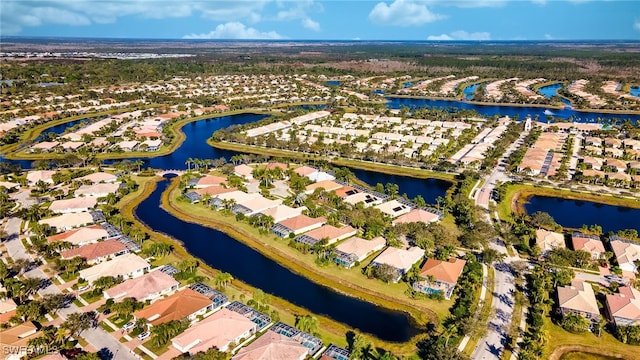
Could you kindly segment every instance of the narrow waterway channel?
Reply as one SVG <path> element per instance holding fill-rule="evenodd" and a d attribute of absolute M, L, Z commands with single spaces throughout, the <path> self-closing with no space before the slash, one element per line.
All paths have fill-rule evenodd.
<path fill-rule="evenodd" d="M 384 309 L 362 300 L 343 295 L 292 272 L 274 261 L 222 232 L 200 225 L 183 221 L 177 218 L 160 208 L 161 196 L 169 184 L 166 180 L 159 182 L 154 192 L 138 206 L 135 212 L 137 217 L 151 228 L 180 240 L 188 252 L 201 259 L 211 266 L 222 271 L 231 273 L 235 278 L 318 314 L 325 315 L 355 329 L 372 334 L 381 339 L 394 342 L 404 342 L 420 332 L 409 320 L 405 314 Z"/>

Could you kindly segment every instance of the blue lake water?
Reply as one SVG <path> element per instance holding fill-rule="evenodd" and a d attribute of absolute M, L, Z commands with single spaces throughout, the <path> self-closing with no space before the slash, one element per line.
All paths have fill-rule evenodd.
<path fill-rule="evenodd" d="M 45 130 L 38 136 L 34 142 L 37 142 L 41 140 L 45 137 L 47 133 L 54 133 L 58 135 L 62 134 L 63 133 L 69 128 L 77 125 L 83 122 L 88 123 L 89 119 L 85 118 L 68 122 L 50 127 Z"/>
<path fill-rule="evenodd" d="M 440 100 L 417 98 L 409 98 L 387 97 L 388 101 L 387 106 L 392 109 L 399 109 L 404 106 L 410 109 L 423 108 L 429 108 L 450 109 L 453 111 L 457 109 L 474 110 L 482 115 L 491 117 L 495 115 L 502 116 L 509 115 L 512 119 L 517 115 L 520 119 L 524 119 L 528 115 L 534 117 L 538 116 L 540 121 L 546 120 L 549 113 L 556 118 L 581 122 L 595 123 L 599 122 L 606 123 L 611 123 L 620 122 L 628 119 L 635 123 L 640 121 L 640 114 L 610 114 L 594 112 L 588 112 L 578 111 L 570 108 L 556 109 L 546 109 L 543 107 L 527 107 L 475 104 L 454 100 Z"/>
<path fill-rule="evenodd" d="M 547 98 L 550 98 L 558 95 L 558 90 L 562 88 L 563 85 L 560 83 L 555 83 L 557 84 L 553 84 L 542 87 L 539 88 L 538 91 L 541 95 Z"/>
<path fill-rule="evenodd" d="M 151 158 L 140 158 L 144 163 L 144 167 L 149 167 L 157 169 L 187 169 L 186 161 L 190 158 L 207 159 L 215 159 L 223 157 L 229 160 L 231 156 L 237 154 L 237 152 L 218 149 L 209 146 L 206 142 L 216 130 L 225 128 L 235 125 L 241 125 L 261 120 L 270 115 L 245 113 L 202 120 L 192 122 L 184 125 L 181 130 L 187 137 L 180 147 L 170 154 Z M 132 162 L 139 158 L 131 158 Z M 105 161 L 105 163 L 111 163 L 114 161 Z"/>
<path fill-rule="evenodd" d="M 318 314 L 325 315 L 355 329 L 372 334 L 383 340 L 398 342 L 406 341 L 421 331 L 412 325 L 405 314 L 384 309 L 367 302 L 341 294 L 313 282 L 293 272 L 222 232 L 196 224 L 184 222 L 160 208 L 161 193 L 168 187 L 169 181 L 161 181 L 151 195 L 139 205 L 135 212 L 137 217 L 156 231 L 167 234 L 181 241 L 188 252 L 201 259 L 211 266 L 222 271 L 231 273 L 235 278 Z"/>
<path fill-rule="evenodd" d="M 399 189 L 398 194 L 402 195 L 406 193 L 409 198 L 412 199 L 419 195 L 423 197 L 427 204 L 436 204 L 436 198 L 440 196 L 445 197 L 447 189 L 452 186 L 452 182 L 436 179 L 420 179 L 403 176 L 386 174 L 372 171 L 352 168 L 351 169 L 356 177 L 374 188 L 379 182 L 383 185 L 390 183 L 398 184 Z"/>
<path fill-rule="evenodd" d="M 377 95 L 384 95 L 385 93 L 385 91 L 383 90 L 377 89 L 372 91 L 372 94 Z"/>
<path fill-rule="evenodd" d="M 640 86 L 632 86 L 629 93 L 634 96 L 640 97 Z"/>
<path fill-rule="evenodd" d="M 466 99 L 469 100 L 473 99 L 474 96 L 477 89 L 481 84 L 477 83 L 479 84 L 473 84 L 468 86 L 464 88 L 463 92 L 465 96 Z"/>
<path fill-rule="evenodd" d="M 597 203 L 587 201 L 564 199 L 551 197 L 533 196 L 525 206 L 525 210 L 529 214 L 540 211 L 549 213 L 555 220 L 559 224 L 566 227 L 579 228 L 584 224 L 588 225 L 592 225 L 596 224 L 602 226 L 604 232 L 615 231 L 626 229 L 636 229 L 640 233 L 640 209 L 635 209 Z"/>
<path fill-rule="evenodd" d="M 339 86 L 341 85 L 341 81 L 335 80 L 328 80 L 330 81 L 326 81 L 325 84 L 329 86 Z"/>
<path fill-rule="evenodd" d="M 407 88 L 413 86 L 413 82 L 405 82 L 402 86 L 403 88 Z"/>

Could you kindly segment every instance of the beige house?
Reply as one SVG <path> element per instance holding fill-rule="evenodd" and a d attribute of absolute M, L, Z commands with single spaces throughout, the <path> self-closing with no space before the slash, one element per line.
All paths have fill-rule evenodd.
<path fill-rule="evenodd" d="M 334 261 L 338 264 L 350 268 L 357 262 L 361 262 L 367 258 L 367 257 L 375 252 L 383 249 L 386 244 L 386 240 L 382 237 L 377 237 L 370 240 L 367 240 L 354 236 L 337 245 L 335 249 L 335 256 Z"/>
<path fill-rule="evenodd" d="M 130 279 L 111 288 L 104 291 L 104 297 L 108 299 L 123 299 L 129 297 L 135 298 L 138 301 L 152 301 L 162 296 L 170 294 L 178 290 L 179 284 L 173 277 L 161 271 L 155 270 L 137 278 Z"/>
<path fill-rule="evenodd" d="M 549 231 L 542 229 L 537 229 L 536 232 L 536 244 L 541 250 L 543 256 L 545 256 L 552 250 L 558 248 L 566 248 L 565 242 L 564 235 L 560 233 Z"/>
<path fill-rule="evenodd" d="M 582 280 L 574 279 L 570 285 L 557 288 L 559 312 L 564 316 L 570 313 L 574 313 L 594 322 L 599 321 L 601 317 L 593 288 L 590 284 Z"/>
<path fill-rule="evenodd" d="M 75 213 L 63 214 L 59 216 L 43 219 L 38 222 L 41 224 L 45 224 L 56 230 L 57 232 L 66 231 L 82 226 L 94 223 L 93 216 L 88 212 L 82 212 L 80 213 Z"/>
<path fill-rule="evenodd" d="M 605 253 L 605 249 L 603 244 L 599 237 L 592 235 L 588 235 L 580 233 L 573 233 L 571 241 L 572 241 L 572 246 L 574 251 L 578 251 L 580 250 L 588 252 L 594 260 L 603 258 Z"/>
<path fill-rule="evenodd" d="M 376 266 L 384 264 L 390 266 L 396 270 L 396 275 L 393 282 L 397 282 L 406 272 L 410 270 L 413 265 L 421 261 L 426 251 L 418 247 L 410 247 L 408 250 L 391 247 L 389 247 L 379 255 L 372 261 L 372 265 Z"/>
<path fill-rule="evenodd" d="M 229 351 L 229 345 L 233 344 L 237 345 L 254 335 L 257 331 L 257 324 L 240 314 L 225 308 L 222 309 L 203 320 L 195 324 L 179 335 L 172 339 L 172 346 L 183 353 L 188 352 L 192 354 L 200 352 L 204 352 L 215 346 L 218 350 L 225 352 Z"/>
<path fill-rule="evenodd" d="M 150 269 L 150 265 L 143 259 L 137 255 L 129 253 L 117 257 L 109 261 L 106 261 L 93 266 L 86 269 L 80 270 L 80 277 L 86 280 L 91 284 L 96 280 L 102 277 L 108 276 L 126 278 L 136 278 L 141 276 Z"/>

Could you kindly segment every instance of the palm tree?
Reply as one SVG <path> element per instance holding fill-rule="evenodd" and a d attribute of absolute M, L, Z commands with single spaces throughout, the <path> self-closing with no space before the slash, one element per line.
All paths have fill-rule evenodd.
<path fill-rule="evenodd" d="M 230 273 L 226 272 L 221 272 L 216 275 L 214 279 L 216 283 L 219 287 L 226 288 L 228 284 L 234 280 L 233 276 Z"/>
<path fill-rule="evenodd" d="M 302 331 L 307 333 L 312 334 L 316 333 L 318 328 L 319 323 L 317 318 L 309 315 L 304 315 L 302 316 L 297 316 L 295 326 Z"/>
<path fill-rule="evenodd" d="M 185 163 L 188 167 L 188 171 L 190 171 L 190 167 L 193 162 L 193 159 L 192 158 L 188 158 L 185 162 Z"/>

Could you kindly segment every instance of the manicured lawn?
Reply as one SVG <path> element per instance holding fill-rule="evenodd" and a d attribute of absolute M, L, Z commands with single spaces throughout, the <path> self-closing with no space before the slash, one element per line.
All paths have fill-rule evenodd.
<path fill-rule="evenodd" d="M 108 318 L 113 324 L 119 327 L 121 327 L 133 319 L 133 315 L 130 315 L 123 317 L 120 316 L 122 315 L 116 314 Z"/>
<path fill-rule="evenodd" d="M 113 328 L 102 321 L 100 323 L 99 321 L 99 326 L 106 331 L 110 333 L 116 331 Z"/>
<path fill-rule="evenodd" d="M 86 292 L 81 294 L 80 296 L 86 301 L 90 304 L 99 300 L 102 299 L 103 295 L 102 292 L 98 293 L 97 295 L 93 295 L 93 293 L 92 291 L 88 291 Z"/>
<path fill-rule="evenodd" d="M 297 250 L 288 246 L 289 239 L 282 239 L 272 234 L 264 235 L 247 223 L 236 221 L 233 215 L 225 215 L 221 212 L 210 209 L 202 205 L 183 202 L 178 200 L 179 192 L 175 190 L 171 196 L 173 205 L 193 218 L 208 219 L 228 224 L 249 237 L 251 242 L 258 240 L 259 244 L 247 244 L 253 247 L 257 245 L 261 247 L 265 245 L 270 249 L 275 249 L 283 255 L 276 261 L 284 261 L 287 267 L 297 272 L 301 266 L 309 270 L 313 273 L 304 275 L 319 283 L 326 283 L 325 279 L 329 278 L 340 283 L 359 288 L 370 293 L 379 293 L 393 299 L 399 303 L 414 307 L 415 306 L 431 310 L 441 319 L 448 315 L 448 310 L 454 300 L 446 301 L 439 301 L 428 299 L 411 299 L 404 294 L 409 285 L 402 282 L 395 284 L 388 284 L 376 279 L 369 279 L 361 272 L 377 254 L 372 255 L 358 266 L 351 269 L 345 269 L 333 264 L 323 267 L 318 266 L 315 262 L 315 254 L 303 254 Z"/>
<path fill-rule="evenodd" d="M 74 299 L 73 302 L 75 305 L 81 308 L 85 306 L 84 304 L 77 299 Z"/>
<path fill-rule="evenodd" d="M 68 282 L 75 279 L 79 276 L 79 274 L 78 272 L 74 273 L 65 273 L 67 272 L 59 274 L 59 276 L 66 282 Z"/>
<path fill-rule="evenodd" d="M 155 354 L 159 356 L 168 350 L 169 347 L 171 343 L 169 340 L 166 344 L 160 346 L 156 346 L 155 342 L 151 336 L 150 339 L 143 344 L 143 346 Z"/>
<path fill-rule="evenodd" d="M 550 319 L 546 317 L 543 329 L 549 333 L 549 342 L 542 357 L 548 358 L 554 350 L 563 345 L 577 345 L 587 347 L 586 351 L 601 349 L 624 356 L 629 359 L 636 359 L 640 350 L 640 346 L 636 346 L 624 344 L 619 341 L 612 335 L 603 331 L 601 338 L 591 333 L 581 334 L 573 334 L 566 331 L 559 326 L 552 323 Z"/>
<path fill-rule="evenodd" d="M 146 353 L 138 348 L 134 349 L 135 350 L 133 351 L 143 359 L 148 360 L 153 360 L 151 356 L 150 356 Z"/>

